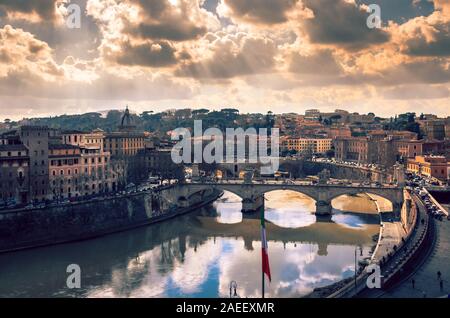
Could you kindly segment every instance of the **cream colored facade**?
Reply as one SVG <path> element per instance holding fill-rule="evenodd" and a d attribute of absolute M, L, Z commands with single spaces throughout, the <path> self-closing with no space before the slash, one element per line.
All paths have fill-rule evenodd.
<path fill-rule="evenodd" d="M 113 167 L 111 163 L 111 152 L 104 151 L 105 133 L 101 130 L 98 129 L 88 133 L 82 132 L 63 132 L 62 137 L 63 143 L 80 147 L 80 166 L 83 185 L 80 192 L 81 195 L 89 195 L 118 190 L 118 174 Z"/>
<path fill-rule="evenodd" d="M 300 152 L 310 151 L 313 153 L 325 153 L 332 149 L 332 139 L 327 139 L 305 138 L 289 138 L 284 141 L 285 149 L 290 150 L 294 150 Z"/>

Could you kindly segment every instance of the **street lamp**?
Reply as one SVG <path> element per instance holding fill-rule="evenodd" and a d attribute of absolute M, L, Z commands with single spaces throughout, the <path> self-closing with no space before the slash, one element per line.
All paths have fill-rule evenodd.
<path fill-rule="evenodd" d="M 355 292 L 357 288 L 357 283 L 358 265 L 358 260 L 357 255 L 358 247 L 360 250 L 360 256 L 363 256 L 363 251 L 362 247 L 355 246 L 355 271 L 354 280 Z"/>

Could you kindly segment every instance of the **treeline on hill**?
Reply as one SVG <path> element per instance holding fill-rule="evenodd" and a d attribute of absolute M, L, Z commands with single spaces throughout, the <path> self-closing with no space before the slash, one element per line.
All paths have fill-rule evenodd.
<path fill-rule="evenodd" d="M 253 127 L 257 129 L 265 127 L 273 127 L 274 123 L 273 115 L 270 111 L 268 114 L 240 114 L 238 110 L 230 108 L 226 108 L 219 111 L 211 111 L 204 109 L 193 110 L 189 109 L 184 109 L 155 113 L 151 111 L 147 111 L 140 114 L 132 114 L 132 120 L 137 129 L 156 133 L 164 136 L 167 132 L 180 127 L 193 129 L 194 124 L 194 120 L 202 120 L 204 128 L 216 127 L 222 130 L 238 127 L 246 128 Z M 65 115 L 54 117 L 37 118 L 29 119 L 30 123 L 34 125 L 45 125 L 52 128 L 67 130 L 84 130 L 88 131 L 99 128 L 108 132 L 115 131 L 120 123 L 123 112 L 116 110 L 111 110 L 105 116 L 100 113 L 89 113 L 77 115 Z"/>
<path fill-rule="evenodd" d="M 133 122 L 138 130 L 152 132 L 162 137 L 167 136 L 167 132 L 180 127 L 193 129 L 194 124 L 194 120 L 202 120 L 204 129 L 214 127 L 221 129 L 241 127 L 245 129 L 252 127 L 257 129 L 273 127 L 275 122 L 273 113 L 269 112 L 266 114 L 257 113 L 251 114 L 242 114 L 236 109 L 230 108 L 226 108 L 219 111 L 210 111 L 206 109 L 182 109 L 155 113 L 152 111 L 146 111 L 140 114 L 131 114 Z M 67 130 L 77 130 L 90 131 L 94 129 L 99 128 L 109 132 L 116 131 L 123 115 L 123 111 L 115 110 L 111 110 L 105 115 L 95 112 L 76 115 L 64 115 L 60 116 L 29 119 L 30 124 L 37 125 L 45 125 L 52 128 Z M 391 118 L 387 121 L 384 121 L 384 129 L 389 130 L 409 131 L 418 133 L 420 138 L 421 136 L 420 125 L 415 121 L 423 116 L 417 117 L 415 113 L 405 113 Z M 376 117 L 374 122 L 381 122 L 380 118 Z"/>
<path fill-rule="evenodd" d="M 416 113 L 407 113 L 403 114 L 398 115 L 400 116 L 395 116 L 393 119 L 391 116 L 389 123 L 388 123 L 384 125 L 384 129 L 389 130 L 408 131 L 413 132 L 418 134 L 419 139 L 422 139 L 422 134 L 419 123 L 416 122 Z M 423 114 L 418 118 L 420 119 L 424 119 L 424 115 Z"/>

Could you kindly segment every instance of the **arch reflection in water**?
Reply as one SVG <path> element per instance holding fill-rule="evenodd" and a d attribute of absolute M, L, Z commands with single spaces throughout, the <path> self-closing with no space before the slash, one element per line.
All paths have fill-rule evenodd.
<path fill-rule="evenodd" d="M 220 223 L 233 224 L 242 222 L 243 216 L 241 211 L 242 209 L 242 199 L 238 196 L 230 192 L 225 192 L 223 196 L 213 204 L 213 206 L 217 213 L 217 222 Z"/>
<path fill-rule="evenodd" d="M 316 217 L 314 214 L 316 208 L 315 205 L 315 201 L 306 195 L 292 191 L 273 191 L 265 194 L 265 215 L 266 219 L 281 227 L 298 228 L 308 226 L 314 224 L 316 221 Z"/>
<path fill-rule="evenodd" d="M 368 224 L 379 223 L 380 220 L 378 215 L 380 211 L 388 212 L 393 210 L 392 203 L 386 199 L 375 195 L 368 195 L 364 193 L 352 196 L 348 195 L 340 196 L 332 201 L 333 211 L 332 221 L 343 225 L 355 228 L 362 228 Z"/>
<path fill-rule="evenodd" d="M 228 219 L 227 213 L 240 213 L 240 208 L 224 208 L 219 204 L 161 224 L 87 241 L 8 254 L 0 256 L 0 297 L 28 297 L 32 296 L 67 297 L 229 297 L 229 283 L 233 280 L 238 281 L 240 297 L 260 297 L 261 262 L 260 257 L 260 223 L 258 218 L 245 217 L 236 223 L 221 222 Z M 277 297 L 299 297 L 310 293 L 314 288 L 324 286 L 353 275 L 355 246 L 363 246 L 363 257 L 368 257 L 373 243 L 372 236 L 378 233 L 379 225 L 374 222 L 365 224 L 362 228 L 353 228 L 331 221 L 306 224 L 299 228 L 281 227 L 289 221 L 276 222 L 268 220 L 266 226 L 273 279 L 266 296 Z M 73 263 L 79 264 L 82 270 L 82 289 L 69 291 L 66 286 L 66 266 Z M 292 197 L 281 192 L 278 202 L 288 202 Z M 297 217 L 292 213 L 286 213 L 288 218 Z M 278 219 L 282 219 L 283 213 L 279 212 Z M 276 212 L 276 206 L 271 208 Z"/>

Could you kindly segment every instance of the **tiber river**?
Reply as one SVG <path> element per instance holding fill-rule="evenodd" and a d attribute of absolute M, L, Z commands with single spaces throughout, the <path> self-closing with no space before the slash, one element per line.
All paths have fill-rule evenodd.
<path fill-rule="evenodd" d="M 230 281 L 237 281 L 237 292 L 239 297 L 259 297 L 261 293 L 261 261 L 260 222 L 257 217 L 249 218 L 242 216 L 240 198 L 226 192 L 223 197 L 212 206 L 167 222 L 91 240 L 0 255 L 0 297 L 219 297 L 229 297 Z M 332 221 L 324 222 L 316 221 L 314 201 L 298 193 L 286 191 L 277 191 L 266 194 L 266 225 L 272 281 L 266 285 L 266 297 L 302 297 L 312 292 L 314 288 L 326 286 L 354 275 L 355 248 L 359 259 L 368 258 L 375 243 L 372 238 L 379 233 L 379 219 L 375 203 L 365 195 L 349 197 L 343 196 L 333 201 L 334 214 Z M 81 289 L 72 290 L 66 287 L 66 269 L 69 264 L 78 264 L 81 268 Z"/>

